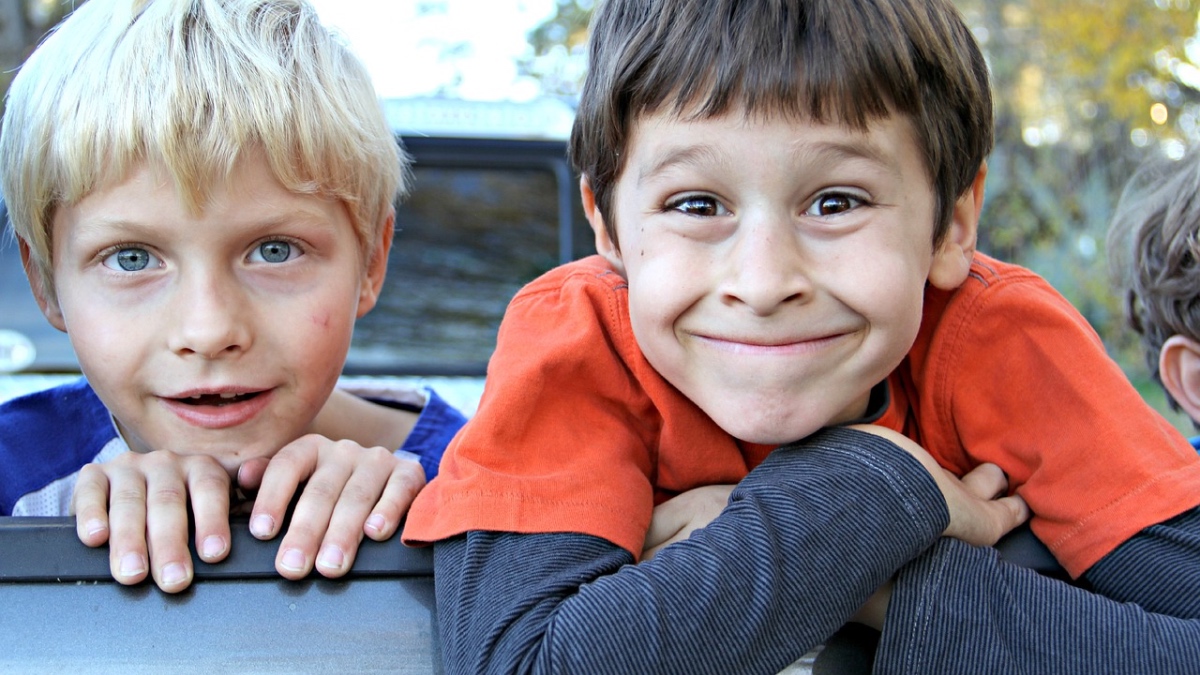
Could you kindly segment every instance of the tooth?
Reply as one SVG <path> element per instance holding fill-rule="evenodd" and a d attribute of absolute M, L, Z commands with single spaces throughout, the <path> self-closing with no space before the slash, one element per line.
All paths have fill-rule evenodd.
<path fill-rule="evenodd" d="M 219 398 L 226 399 L 231 399 L 236 397 L 236 394 L 232 393 L 221 393 Z"/>

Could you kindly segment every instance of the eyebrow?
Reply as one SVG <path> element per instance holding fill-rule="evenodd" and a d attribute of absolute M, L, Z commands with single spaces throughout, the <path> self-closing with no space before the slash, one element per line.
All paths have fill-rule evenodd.
<path fill-rule="evenodd" d="M 638 173 L 637 184 L 642 184 L 648 179 L 676 166 L 697 166 L 707 163 L 724 163 L 723 155 L 710 145 L 689 145 L 691 146 L 674 147 L 661 154 L 650 166 L 645 168 Z"/>
<path fill-rule="evenodd" d="M 281 227 L 290 222 L 319 223 L 325 220 L 324 215 L 317 211 L 301 207 L 266 213 L 261 216 L 236 221 L 240 228 L 247 231 L 267 231 Z M 77 228 L 86 233 L 93 231 L 116 230 L 127 232 L 135 236 L 143 232 L 153 232 L 160 228 L 160 221 L 154 218 L 143 219 L 126 217 L 118 215 L 102 215 L 102 216 L 77 220 Z"/>
<path fill-rule="evenodd" d="M 854 141 L 823 141 L 815 144 L 800 146 L 794 154 L 803 157 L 812 164 L 833 163 L 849 160 L 865 160 L 885 168 L 890 172 L 899 173 L 899 169 L 894 157 L 885 152 L 879 145 L 865 138 Z"/>

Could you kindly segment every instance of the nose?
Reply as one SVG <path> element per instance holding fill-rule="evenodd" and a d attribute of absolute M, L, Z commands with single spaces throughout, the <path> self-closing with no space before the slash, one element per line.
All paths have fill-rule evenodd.
<path fill-rule="evenodd" d="M 722 294 L 726 302 L 743 305 L 758 315 L 768 315 L 787 305 L 807 302 L 812 297 L 813 285 L 809 272 L 810 265 L 796 232 L 786 216 L 776 215 L 743 220 L 738 229 L 731 253 L 727 258 Z"/>
<path fill-rule="evenodd" d="M 170 312 L 175 316 L 169 336 L 169 349 L 181 356 L 197 355 L 209 359 L 225 358 L 243 352 L 250 347 L 252 338 L 251 317 L 246 316 L 245 308 L 247 304 L 239 284 L 231 276 L 211 271 L 196 271 L 181 275 Z"/>

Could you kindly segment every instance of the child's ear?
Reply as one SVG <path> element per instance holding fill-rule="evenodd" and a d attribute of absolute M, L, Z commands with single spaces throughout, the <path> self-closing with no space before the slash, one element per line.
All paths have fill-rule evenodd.
<path fill-rule="evenodd" d="M 51 325 L 63 332 L 67 331 L 64 319 L 56 298 L 54 294 L 45 288 L 45 280 L 35 264 L 29 246 L 25 240 L 18 238 L 18 244 L 23 267 L 36 301 L 43 314 Z"/>
<path fill-rule="evenodd" d="M 357 317 L 361 318 L 374 307 L 381 292 L 387 271 L 388 259 L 394 235 L 395 209 L 390 208 L 384 222 L 379 228 L 378 240 L 367 265 L 360 290 Z"/>
<path fill-rule="evenodd" d="M 962 284 L 968 276 L 976 245 L 979 220 L 983 203 L 987 167 L 985 162 L 980 167 L 972 184 L 958 199 L 953 210 L 950 226 L 939 247 L 934 253 L 928 279 L 933 286 L 942 290 L 953 290 Z"/>
<path fill-rule="evenodd" d="M 1159 372 L 1162 383 L 1170 395 L 1193 420 L 1200 422 L 1200 342 L 1181 335 L 1174 335 L 1166 340 L 1160 352 L 1159 365 Z"/>
<path fill-rule="evenodd" d="M 597 207 L 594 194 L 587 177 L 583 176 L 580 180 L 581 199 L 585 215 L 590 224 L 594 234 L 595 247 L 598 253 L 607 260 L 620 275 L 625 276 L 623 264 L 618 246 L 609 235 L 603 216 Z"/>

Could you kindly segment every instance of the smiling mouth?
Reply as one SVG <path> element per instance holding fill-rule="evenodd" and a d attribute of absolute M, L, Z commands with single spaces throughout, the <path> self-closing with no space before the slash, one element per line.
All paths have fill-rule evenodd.
<path fill-rule="evenodd" d="M 247 401 L 259 396 L 262 392 L 249 392 L 237 394 L 232 393 L 212 394 L 202 394 L 174 399 L 182 404 L 196 406 L 212 406 L 219 407 Z"/>
<path fill-rule="evenodd" d="M 834 343 L 848 335 L 845 331 L 817 337 L 780 340 L 768 340 L 741 338 L 725 338 L 697 335 L 701 339 L 721 349 L 743 353 L 761 353 L 804 352 L 817 350 Z"/>

